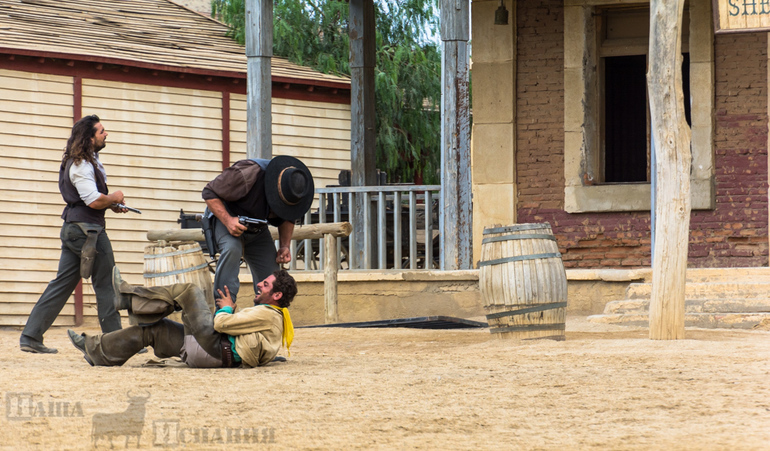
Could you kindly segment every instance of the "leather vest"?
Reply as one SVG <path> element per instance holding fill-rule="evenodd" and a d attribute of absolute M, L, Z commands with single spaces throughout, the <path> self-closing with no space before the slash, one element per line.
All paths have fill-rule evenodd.
<path fill-rule="evenodd" d="M 59 175 L 59 189 L 64 200 L 67 204 L 61 216 L 65 222 L 84 222 L 98 224 L 102 226 L 106 226 L 105 219 L 105 213 L 106 209 L 97 210 L 89 207 L 83 202 L 76 188 L 72 183 L 69 176 L 69 172 L 74 160 L 70 159 L 61 164 Z M 97 188 L 100 193 L 107 195 L 109 192 L 104 176 L 97 166 L 93 165 Z"/>

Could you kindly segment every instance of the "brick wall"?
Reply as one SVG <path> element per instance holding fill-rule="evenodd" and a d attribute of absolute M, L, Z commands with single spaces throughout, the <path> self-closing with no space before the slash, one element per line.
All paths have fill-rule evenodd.
<path fill-rule="evenodd" d="M 517 136 L 518 223 L 549 222 L 558 240 L 566 268 L 577 268 L 650 266 L 650 213 L 569 214 L 564 211 L 563 147 L 564 143 L 563 29 L 562 0 L 537 2 L 518 2 Z M 696 211 L 692 213 L 688 266 L 693 267 L 739 267 L 768 265 L 767 167 L 767 33 L 754 33 L 717 37 L 715 43 L 716 95 L 716 122 L 715 135 L 717 205 L 715 211 Z"/>

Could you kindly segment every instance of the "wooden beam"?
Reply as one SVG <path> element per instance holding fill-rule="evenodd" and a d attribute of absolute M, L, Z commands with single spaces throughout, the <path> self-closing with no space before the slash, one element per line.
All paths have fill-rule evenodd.
<path fill-rule="evenodd" d="M 648 82 L 651 124 L 656 156 L 655 176 L 657 184 L 655 206 L 655 249 L 653 257 L 653 284 L 649 315 L 651 339 L 684 339 L 685 292 L 691 206 L 690 187 L 691 152 L 690 147 L 691 133 L 685 118 L 681 66 L 681 29 L 685 0 L 652 0 L 650 4 L 650 28 Z"/>
<path fill-rule="evenodd" d="M 301 225 L 295 227 L 292 239 L 296 240 L 313 239 L 320 239 L 326 235 L 330 235 L 334 237 L 345 237 L 351 234 L 352 226 L 349 222 L 340 222 L 338 223 L 332 223 Z M 202 229 L 171 229 L 169 230 L 149 230 L 146 238 L 150 241 L 204 241 Z M 278 240 L 278 230 L 274 227 L 268 227 L 274 240 Z"/>
<path fill-rule="evenodd" d="M 327 324 L 339 322 L 338 305 L 338 254 L 337 239 L 327 234 L 324 239 L 325 249 L 324 276 L 325 323 Z"/>
<path fill-rule="evenodd" d="M 469 0 L 441 0 L 442 79 L 441 134 L 441 191 L 440 208 L 441 270 L 469 269 L 472 267 L 472 252 L 471 247 L 472 221 L 470 147 L 469 87 Z"/>
<path fill-rule="evenodd" d="M 273 5 L 272 0 L 246 0 L 246 46 L 247 68 L 247 157 L 268 159 L 272 158 L 272 134 L 271 97 L 272 93 L 271 72 L 271 63 L 273 40 Z"/>
<path fill-rule="evenodd" d="M 230 93 L 223 90 L 222 95 L 222 171 L 230 167 L 230 124 L 231 120 Z"/>
<path fill-rule="evenodd" d="M 351 186 L 377 186 L 375 158 L 375 115 L 374 72 L 376 51 L 375 42 L 374 0 L 349 0 L 349 32 L 351 88 Z M 352 259 L 360 270 L 365 268 L 364 255 L 365 246 L 364 217 L 366 207 L 363 203 L 365 196 L 357 196 L 354 209 L 356 229 L 354 250 L 358 253 Z M 368 250 L 370 256 L 374 249 Z"/>

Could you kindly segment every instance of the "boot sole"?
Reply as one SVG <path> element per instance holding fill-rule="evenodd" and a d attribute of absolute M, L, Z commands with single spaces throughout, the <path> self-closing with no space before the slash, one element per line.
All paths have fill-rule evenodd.
<path fill-rule="evenodd" d="M 41 354 L 54 354 L 58 353 L 58 349 L 49 348 L 45 348 L 48 350 L 41 350 L 31 346 L 25 345 L 20 345 L 20 350 L 24 352 L 34 353 Z"/>
<path fill-rule="evenodd" d="M 87 354 L 87 353 L 84 349 L 80 348 L 71 335 L 68 332 L 68 337 L 72 343 L 74 347 L 83 353 L 84 358 L 91 366 L 95 366 L 93 362 Z"/>

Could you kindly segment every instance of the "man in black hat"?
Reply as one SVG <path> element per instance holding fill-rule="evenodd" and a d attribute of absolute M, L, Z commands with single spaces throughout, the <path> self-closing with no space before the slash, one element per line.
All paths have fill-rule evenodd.
<path fill-rule="evenodd" d="M 283 263 L 291 261 L 290 246 L 295 221 L 303 216 L 309 209 L 313 200 L 314 190 L 313 178 L 306 166 L 296 158 L 287 156 L 277 156 L 271 160 L 255 159 L 240 160 L 225 170 L 202 190 L 202 197 L 206 202 L 214 231 L 214 238 L 220 255 L 217 265 L 214 283 L 214 293 L 227 287 L 235 300 L 239 289 L 239 269 L 241 256 L 245 260 L 251 272 L 255 284 L 272 274 Z M 267 227 L 248 227 L 238 222 L 241 216 L 266 220 L 279 229 L 279 248 L 276 252 L 275 244 Z"/>

